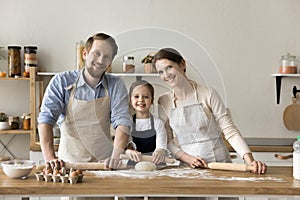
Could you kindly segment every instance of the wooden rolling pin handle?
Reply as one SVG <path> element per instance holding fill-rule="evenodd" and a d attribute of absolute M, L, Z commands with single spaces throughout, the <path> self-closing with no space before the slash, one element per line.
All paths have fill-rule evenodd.
<path fill-rule="evenodd" d="M 293 158 L 293 154 L 289 154 L 284 156 L 285 155 L 275 154 L 274 153 L 274 157 L 282 160 L 286 160 L 292 158 Z"/>
<path fill-rule="evenodd" d="M 70 163 L 66 162 L 65 164 L 65 168 L 67 169 L 71 169 L 71 168 L 75 169 L 88 170 L 107 170 L 104 165 L 105 164 L 97 162 L 81 163 Z M 43 170 L 45 167 L 45 165 L 37 165 L 36 168 L 38 170 Z M 122 163 L 122 165 L 117 168 L 120 169 L 126 169 L 127 167 L 127 165 L 123 165 Z"/>
<path fill-rule="evenodd" d="M 250 165 L 243 164 L 229 163 L 225 163 L 211 162 L 213 163 L 208 163 L 208 168 L 213 169 L 223 170 L 236 171 L 251 171 L 255 170 L 255 167 Z"/>
<path fill-rule="evenodd" d="M 143 155 L 142 156 L 142 161 L 148 161 L 152 162 L 153 158 L 153 156 Z M 173 158 L 165 157 L 165 162 L 167 163 L 171 163 L 171 164 L 175 162 L 176 160 Z M 125 154 L 121 154 L 120 157 L 120 159 L 129 159 L 129 156 Z"/>

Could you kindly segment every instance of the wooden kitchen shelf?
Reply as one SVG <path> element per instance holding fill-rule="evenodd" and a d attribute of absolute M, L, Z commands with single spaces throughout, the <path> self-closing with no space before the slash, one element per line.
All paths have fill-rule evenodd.
<path fill-rule="evenodd" d="M 40 141 L 39 143 L 38 141 L 36 142 L 32 144 L 31 143 L 30 150 L 33 151 L 41 151 Z M 58 151 L 58 149 L 59 145 L 54 145 L 54 150 L 57 151 Z"/>
<path fill-rule="evenodd" d="M 300 74 L 272 74 L 272 76 L 276 78 L 276 101 L 278 105 L 280 102 L 281 85 L 281 84 L 283 76 L 284 77 L 300 77 Z"/>
<path fill-rule="evenodd" d="M 37 68 L 35 67 L 31 67 L 30 70 L 30 75 L 27 79 L 27 77 L 20 77 L 16 78 L 12 77 L 2 77 L 1 76 L 0 81 L 25 81 L 29 84 L 30 102 L 29 109 L 30 107 L 30 118 L 31 116 L 30 130 L 24 130 L 20 129 L 12 130 L 0 130 L 0 135 L 8 134 L 17 135 L 26 134 L 30 134 L 30 146 L 32 146 L 35 142 L 37 131 L 36 126 L 37 128 L 37 121 L 36 123 L 37 113 L 37 101 L 36 103 L 37 97 L 36 88 L 37 82 L 41 82 L 37 76 L 36 71 L 37 73 Z M 13 155 L 5 145 L 3 147 Z"/>
<path fill-rule="evenodd" d="M 21 80 L 25 80 L 29 81 L 31 79 L 28 77 L 29 78 L 25 77 L 16 78 L 12 77 L 0 77 L 0 80 L 13 80 L 17 81 Z"/>
<path fill-rule="evenodd" d="M 0 134 L 30 134 L 31 131 L 29 130 L 15 129 L 17 130 L 0 130 Z"/>

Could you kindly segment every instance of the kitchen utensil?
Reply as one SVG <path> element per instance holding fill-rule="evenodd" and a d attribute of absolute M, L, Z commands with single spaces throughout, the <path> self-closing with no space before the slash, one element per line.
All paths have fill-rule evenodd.
<path fill-rule="evenodd" d="M 293 154 L 283 155 L 278 154 L 274 154 L 274 157 L 282 160 L 286 160 L 292 158 L 293 158 Z"/>
<path fill-rule="evenodd" d="M 88 170 L 106 170 L 105 166 L 103 162 L 96 162 L 78 163 L 72 163 L 66 162 L 65 164 L 65 168 L 67 169 L 71 169 L 71 168 L 75 169 Z M 45 165 L 39 165 L 35 167 L 37 168 L 35 169 L 39 170 L 43 170 L 45 167 Z M 117 169 L 123 169 L 127 168 L 127 165 L 123 165 L 123 164 Z"/>
<path fill-rule="evenodd" d="M 255 167 L 253 166 L 248 165 L 244 164 L 230 163 L 226 163 L 210 162 L 212 163 L 208 163 L 208 168 L 211 169 L 223 170 L 236 171 L 248 171 L 255 170 Z"/>
<path fill-rule="evenodd" d="M 297 102 L 298 97 L 293 97 L 292 100 L 293 103 L 285 108 L 283 115 L 283 119 L 285 127 L 289 130 L 293 130 L 300 131 L 300 106 Z"/>
<path fill-rule="evenodd" d="M 150 163 L 153 159 L 153 156 L 143 155 L 142 156 L 141 161 L 150 161 Z M 170 163 L 175 163 L 176 160 L 173 158 L 165 157 L 165 161 L 163 162 Z M 128 158 L 130 157 L 125 154 L 121 154 L 120 157 L 120 159 L 130 159 Z"/>
<path fill-rule="evenodd" d="M 21 178 L 23 179 L 27 177 L 28 175 L 32 170 L 34 166 L 34 162 L 29 160 L 9 160 L 11 161 L 6 161 L 1 163 L 2 169 L 3 167 L 3 171 L 8 177 L 15 178 Z"/>

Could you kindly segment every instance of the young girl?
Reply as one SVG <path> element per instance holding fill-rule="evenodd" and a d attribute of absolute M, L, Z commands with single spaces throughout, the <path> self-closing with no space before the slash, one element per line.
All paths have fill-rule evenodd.
<path fill-rule="evenodd" d="M 149 112 L 154 100 L 154 89 L 152 85 L 148 82 L 144 80 L 138 80 L 132 84 L 129 91 L 130 105 L 131 109 L 133 112 L 132 118 L 133 122 L 131 135 L 133 143 L 133 149 L 127 149 L 125 152 L 130 158 L 131 161 L 140 162 L 142 154 L 152 154 L 153 158 L 153 163 L 158 164 L 164 161 L 164 159 L 167 154 L 167 136 L 163 121 L 156 117 Z"/>

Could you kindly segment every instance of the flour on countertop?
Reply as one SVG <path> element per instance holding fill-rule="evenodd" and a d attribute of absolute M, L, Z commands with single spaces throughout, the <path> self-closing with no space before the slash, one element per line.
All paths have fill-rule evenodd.
<path fill-rule="evenodd" d="M 281 178 L 269 177 L 263 176 L 265 177 L 236 177 L 216 176 L 212 175 L 209 171 L 210 170 L 203 170 L 187 168 L 174 168 L 170 169 L 166 169 L 150 171 L 140 172 L 136 171 L 133 169 L 126 170 L 106 171 L 88 171 L 91 173 L 97 176 L 98 177 L 105 177 L 118 176 L 130 178 L 139 178 L 143 179 L 148 178 L 150 179 L 158 177 L 166 176 L 176 178 L 198 178 L 210 180 L 217 180 L 232 181 L 230 180 L 239 181 L 253 181 L 251 182 L 260 181 L 270 181 L 283 182 L 285 181 Z"/>

